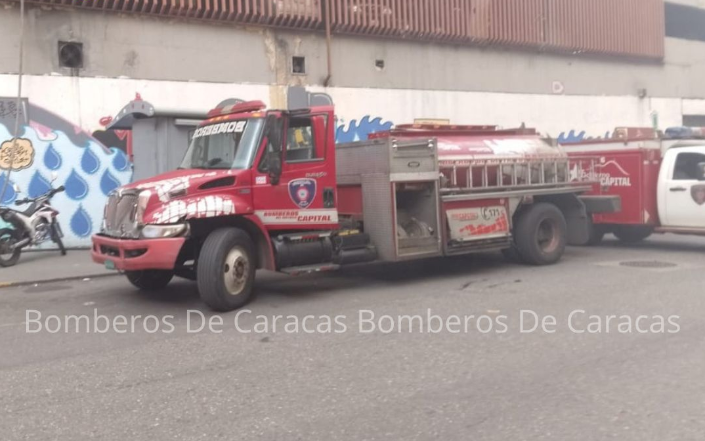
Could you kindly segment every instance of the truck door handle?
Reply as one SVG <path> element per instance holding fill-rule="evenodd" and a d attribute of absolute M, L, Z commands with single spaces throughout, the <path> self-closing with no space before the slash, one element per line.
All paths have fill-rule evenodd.
<path fill-rule="evenodd" d="M 686 191 L 686 188 L 684 187 L 673 187 L 669 189 L 671 190 L 669 191 L 674 192 L 682 192 Z"/>

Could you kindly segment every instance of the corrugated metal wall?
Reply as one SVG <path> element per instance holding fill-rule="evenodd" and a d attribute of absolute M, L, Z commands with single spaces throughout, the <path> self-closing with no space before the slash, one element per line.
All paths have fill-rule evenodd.
<path fill-rule="evenodd" d="M 177 17 L 213 20 L 303 29 L 323 30 L 328 12 L 333 33 L 340 33 L 436 41 L 509 46 L 576 53 L 606 54 L 658 59 L 664 56 L 664 0 L 27 0 L 32 3 L 61 5 L 93 9 Z"/>
<path fill-rule="evenodd" d="M 624 55 L 652 58 L 662 58 L 664 54 L 664 0 L 331 0 L 333 30 L 337 32 L 374 35 L 382 35 L 429 40 L 443 40 L 461 43 L 466 42 L 551 49 L 576 53 Z"/>

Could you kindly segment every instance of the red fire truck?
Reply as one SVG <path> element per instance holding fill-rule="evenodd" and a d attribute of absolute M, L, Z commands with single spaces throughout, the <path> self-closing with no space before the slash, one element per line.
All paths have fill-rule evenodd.
<path fill-rule="evenodd" d="M 666 130 L 663 135 L 649 128 L 617 128 L 611 139 L 591 140 L 563 146 L 572 160 L 571 176 L 578 181 L 590 180 L 596 183 L 591 194 L 597 197 L 601 195 L 616 196 L 621 199 L 622 209 L 616 212 L 593 214 L 589 244 L 598 244 L 606 233 L 612 233 L 623 242 L 637 242 L 647 238 L 653 233 L 671 233 L 705 235 L 705 129 L 678 127 Z"/>
<path fill-rule="evenodd" d="M 165 288 L 174 275 L 195 280 L 202 299 L 215 310 L 225 311 L 241 307 L 251 299 L 256 268 L 297 274 L 336 269 L 343 265 L 374 261 L 396 261 L 463 254 L 488 250 L 502 250 L 531 265 L 553 264 L 561 258 L 566 242 L 587 241 L 587 211 L 591 197 L 579 196 L 592 188 L 572 181 L 567 156 L 560 147 L 548 145 L 531 129 L 501 130 L 484 126 L 401 126 L 358 143 L 335 145 L 334 112 L 332 106 L 293 111 L 266 110 L 262 102 L 245 102 L 212 110 L 194 134 L 182 164 L 177 170 L 119 188 L 110 196 L 105 208 L 102 232 L 93 237 L 92 260 L 124 272 L 131 283 L 144 290 Z"/>

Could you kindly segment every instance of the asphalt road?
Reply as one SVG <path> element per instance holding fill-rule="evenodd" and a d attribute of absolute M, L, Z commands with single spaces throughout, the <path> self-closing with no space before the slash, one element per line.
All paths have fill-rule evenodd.
<path fill-rule="evenodd" d="M 562 264 L 545 269 L 506 264 L 498 255 L 352 268 L 333 274 L 295 278 L 259 273 L 257 300 L 244 313 L 215 316 L 201 305 L 191 282 L 174 282 L 167 292 L 148 296 L 136 292 L 122 277 L 0 289 L 0 439 L 229 440 L 417 440 L 705 440 L 705 297 L 704 293 L 705 239 L 666 237 L 628 248 L 609 242 L 601 248 L 570 248 Z M 94 313 L 114 323 L 119 316 L 135 321 L 135 332 L 50 332 L 74 315 L 89 315 L 89 329 L 106 325 Z M 377 326 L 388 327 L 400 315 L 424 315 L 424 330 L 359 333 L 361 309 L 364 319 L 374 312 Z M 326 327 L 322 316 L 340 316 L 328 333 L 304 333 L 302 321 L 309 314 L 305 328 Z M 532 333 L 533 320 L 518 321 L 522 310 L 533 310 L 547 326 Z M 462 320 L 438 333 L 430 332 L 437 322 L 428 312 L 442 320 Z M 221 332 L 198 331 L 200 318 L 198 310 Z M 658 268 L 624 267 L 624 262 L 661 263 L 668 265 Z M 639 327 L 648 333 L 623 332 L 643 314 Z M 661 326 L 656 317 L 671 318 Z M 277 315 L 277 330 L 270 328 Z M 291 332 L 297 321 L 300 333 Z"/>

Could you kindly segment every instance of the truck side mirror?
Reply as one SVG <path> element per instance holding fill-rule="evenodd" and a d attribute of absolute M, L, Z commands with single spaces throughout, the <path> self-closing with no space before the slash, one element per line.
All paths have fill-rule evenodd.
<path fill-rule="evenodd" d="M 269 172 L 270 182 L 274 185 L 278 185 L 282 171 L 282 167 L 281 152 L 274 151 L 268 154 L 267 164 L 267 168 Z"/>
<path fill-rule="evenodd" d="M 705 181 L 705 162 L 700 162 L 702 163 L 698 163 L 698 172 L 699 172 L 698 176 L 698 180 L 703 181 Z"/>
<path fill-rule="evenodd" d="M 282 119 L 272 115 L 268 118 L 267 125 L 268 148 L 266 161 L 267 167 L 272 185 L 278 185 L 282 171 L 282 161 L 281 157 L 282 151 Z"/>

